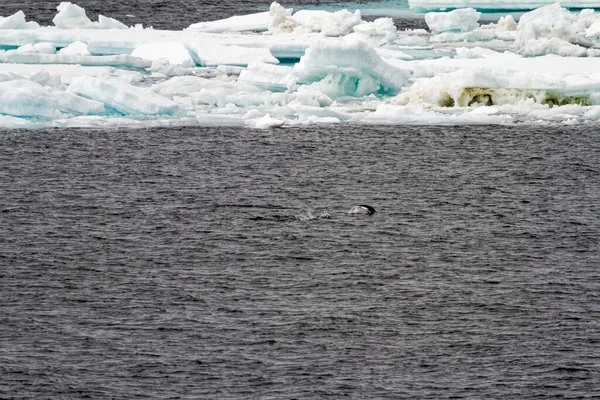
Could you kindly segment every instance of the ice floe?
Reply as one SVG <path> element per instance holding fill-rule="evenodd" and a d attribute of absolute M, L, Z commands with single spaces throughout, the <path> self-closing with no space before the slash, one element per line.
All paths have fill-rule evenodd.
<path fill-rule="evenodd" d="M 0 128 L 156 126 L 197 125 L 237 125 L 257 129 L 316 124 L 442 124 L 588 123 L 600 120 L 600 14 L 592 9 L 568 10 L 565 5 L 583 9 L 588 3 L 519 2 L 520 9 L 533 8 L 524 14 L 507 14 L 490 22 L 484 13 L 493 3 L 410 0 L 410 6 L 432 11 L 422 15 L 430 30 L 397 29 L 392 18 L 364 19 L 361 10 L 295 10 L 274 2 L 268 11 L 197 23 L 179 31 L 163 31 L 139 26 L 129 27 L 107 16 L 91 22 L 83 8 L 68 2 L 59 3 L 52 27 L 27 21 L 22 11 L 0 20 Z M 496 9 L 509 8 L 510 0 L 495 3 Z"/>

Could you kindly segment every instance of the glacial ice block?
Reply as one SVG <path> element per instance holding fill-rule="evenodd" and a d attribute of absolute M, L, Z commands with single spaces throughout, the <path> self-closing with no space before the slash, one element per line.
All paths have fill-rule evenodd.
<path fill-rule="evenodd" d="M 23 53 L 13 52 L 15 53 L 6 52 L 0 54 L 0 63 L 42 64 L 75 64 L 89 66 L 109 66 L 141 69 L 151 67 L 150 61 L 128 55 L 104 56 L 89 56 L 62 54 Z"/>
<path fill-rule="evenodd" d="M 570 12 L 558 3 L 542 7 L 522 15 L 517 26 L 515 46 L 523 56 L 539 56 L 547 54 L 557 54 L 563 56 L 584 56 L 589 55 L 596 56 L 594 48 L 591 55 L 587 48 L 595 47 L 586 37 L 587 18 L 586 13 L 575 14 Z"/>
<path fill-rule="evenodd" d="M 204 41 L 200 42 L 188 42 L 187 46 L 197 65 L 204 66 L 230 65 L 237 66 L 245 66 L 252 63 L 260 63 L 277 64 L 280 62 L 271 53 L 268 48 L 254 47 L 245 47 L 232 45 L 228 46 L 216 44 L 210 44 Z"/>
<path fill-rule="evenodd" d="M 242 32 L 246 31 L 261 32 L 267 31 L 269 27 L 270 12 L 262 12 L 247 15 L 237 16 L 233 16 L 225 19 L 213 21 L 202 22 L 190 25 L 190 26 L 184 30 L 191 31 L 213 33 L 236 32 Z M 288 10 L 288 15 L 291 14 L 292 10 Z"/>
<path fill-rule="evenodd" d="M 67 2 L 61 2 L 57 8 L 58 14 L 54 17 L 53 22 L 55 26 L 61 29 L 127 29 L 127 26 L 114 19 L 99 15 L 99 22 L 93 22 L 88 18 L 84 9 L 78 5 Z"/>
<path fill-rule="evenodd" d="M 321 10 L 300 10 L 290 17 L 300 26 L 296 30 L 307 32 L 316 32 L 321 33 L 326 36 L 330 36 L 334 37 L 347 35 L 352 32 L 354 27 L 363 23 L 360 11 L 358 9 L 354 14 L 346 10 L 342 10 L 334 12 L 329 12 Z"/>
<path fill-rule="evenodd" d="M 254 85 L 266 90 L 275 91 L 283 91 L 295 88 L 296 86 L 296 79 L 294 76 L 294 68 L 287 66 L 282 66 L 258 63 L 248 64 L 248 68 L 241 71 L 238 81 Z"/>
<path fill-rule="evenodd" d="M 61 118 L 63 115 L 59 110 L 58 100 L 41 85 L 26 79 L 17 79 L 4 82 L 0 82 L 0 114 L 22 117 Z"/>
<path fill-rule="evenodd" d="M 61 49 L 58 54 L 65 55 L 70 55 L 87 56 L 92 55 L 88 48 L 87 44 L 80 41 L 75 41 L 66 47 Z"/>
<path fill-rule="evenodd" d="M 178 111 L 178 106 L 172 101 L 151 91 L 120 82 L 84 76 L 80 76 L 72 79 L 68 91 L 87 98 L 93 100 L 101 102 L 124 114 L 163 115 L 165 114 L 170 115 Z"/>
<path fill-rule="evenodd" d="M 57 91 L 52 92 L 55 96 L 58 102 L 58 106 L 60 110 L 74 115 L 100 115 L 105 114 L 105 108 L 103 103 L 81 97 L 69 91 Z"/>
<path fill-rule="evenodd" d="M 455 31 L 466 32 L 471 31 L 479 27 L 478 21 L 482 14 L 471 8 L 466 8 L 464 9 L 458 9 L 448 12 L 437 12 L 427 13 L 425 16 L 425 20 L 430 30 L 435 33 L 450 31 Z"/>
<path fill-rule="evenodd" d="M 337 75 L 341 74 L 356 78 L 357 89 L 361 84 L 361 79 L 378 83 L 378 91 L 386 93 L 397 93 L 407 81 L 411 73 L 387 63 L 379 56 L 373 47 L 362 41 L 350 40 L 342 40 L 338 41 L 316 41 L 307 49 L 305 54 L 294 68 L 300 82 L 317 82 L 330 75 Z"/>
<path fill-rule="evenodd" d="M 4 18 L 0 17 L 0 29 L 32 29 L 39 28 L 39 24 L 35 22 L 26 22 L 25 15 L 22 10 L 8 17 Z"/>

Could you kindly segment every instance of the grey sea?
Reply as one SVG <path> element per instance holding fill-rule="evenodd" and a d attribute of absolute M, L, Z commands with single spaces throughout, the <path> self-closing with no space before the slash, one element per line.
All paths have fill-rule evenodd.
<path fill-rule="evenodd" d="M 0 399 L 300 399 L 345 398 L 469 399 L 600 398 L 600 125 L 563 126 L 518 124 L 510 126 L 326 126 L 255 131 L 243 128 L 192 128 L 0 131 Z M 254 2 L 106 1 L 78 1 L 91 12 L 165 29 L 180 29 L 194 22 L 268 5 Z M 23 8 L 29 19 L 49 24 L 57 2 L 30 2 L 0 6 L 4 16 Z M 372 216 L 346 213 L 357 204 L 369 204 L 377 210 Z"/>

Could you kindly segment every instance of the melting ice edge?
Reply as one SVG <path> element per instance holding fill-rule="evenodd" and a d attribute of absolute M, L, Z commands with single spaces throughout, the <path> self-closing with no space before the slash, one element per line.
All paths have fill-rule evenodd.
<path fill-rule="evenodd" d="M 92 22 L 81 7 L 64 1 L 58 7 L 53 26 L 42 27 L 34 22 L 27 22 L 23 11 L 0 19 L 0 120 L 1 128 L 90 127 L 134 127 L 199 125 L 236 125 L 260 128 L 314 124 L 360 123 L 365 124 L 443 124 L 586 123 L 600 120 L 600 14 L 591 9 L 569 11 L 557 3 L 543 6 L 521 15 L 518 22 L 509 14 L 492 23 L 480 25 L 481 13 L 470 7 L 446 12 L 429 12 L 423 16 L 430 30 L 398 30 L 390 17 L 366 22 L 359 11 L 290 10 L 274 2 L 269 11 L 194 24 L 181 31 L 156 30 L 139 26 L 129 27 L 116 20 L 102 15 Z M 429 2 L 419 0 L 420 8 Z"/>

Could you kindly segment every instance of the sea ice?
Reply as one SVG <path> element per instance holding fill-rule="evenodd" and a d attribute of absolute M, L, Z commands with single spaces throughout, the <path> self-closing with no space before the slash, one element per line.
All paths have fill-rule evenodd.
<path fill-rule="evenodd" d="M 20 12 L 0 20 L 0 74 L 0 128 L 114 126 L 233 125 L 265 129 L 281 126 L 336 123 L 397 124 L 511 124 L 525 122 L 576 123 L 600 120 L 600 15 L 592 10 L 570 11 L 557 4 L 544 5 L 519 17 L 518 21 L 510 14 L 479 26 L 481 12 L 454 2 L 453 11 L 422 14 L 430 29 L 397 29 L 391 17 L 365 21 L 360 11 L 301 10 L 295 13 L 276 2 L 271 4 L 269 11 L 196 24 L 182 31 L 165 31 L 126 26 L 103 16 L 93 23 L 80 6 L 65 2 L 59 4 L 54 26 L 40 27 Z M 506 0 L 495 4 L 502 8 L 510 2 Z"/>

